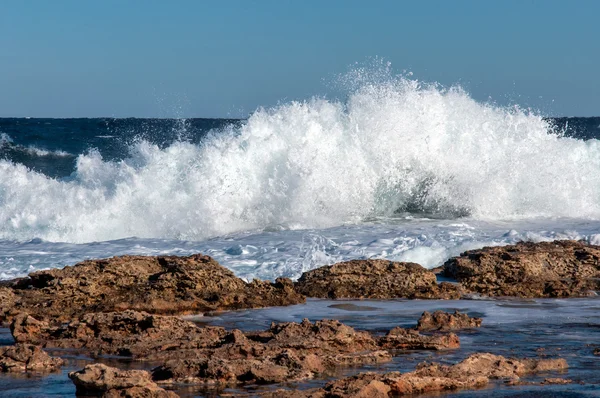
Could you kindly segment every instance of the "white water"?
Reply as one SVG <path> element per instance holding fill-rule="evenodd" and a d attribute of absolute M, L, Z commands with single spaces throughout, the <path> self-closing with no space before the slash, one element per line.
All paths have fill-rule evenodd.
<path fill-rule="evenodd" d="M 200 146 L 180 141 L 163 150 L 144 141 L 131 146 L 130 158 L 117 162 L 104 161 L 97 151 L 78 157 L 76 173 L 68 180 L 58 181 L 6 161 L 0 162 L 0 238 L 22 240 L 38 238 L 53 241 L 78 242 L 102 241 L 130 237 L 198 240 L 244 230 L 280 227 L 289 228 L 321 228 L 359 222 L 370 216 L 390 216 L 395 210 L 430 213 L 445 217 L 465 215 L 484 220 L 542 217 L 571 217 L 596 219 L 600 217 L 600 148 L 597 140 L 585 142 L 548 133 L 549 126 L 541 117 L 513 108 L 508 109 L 477 103 L 460 89 L 444 89 L 401 78 L 362 86 L 351 94 L 346 104 L 319 99 L 256 111 L 242 127 L 214 133 Z"/>
<path fill-rule="evenodd" d="M 0 241 L 0 280 L 25 275 L 31 271 L 68 265 L 90 258 L 100 258 L 126 254 L 153 255 L 188 255 L 200 252 L 211 256 L 243 278 L 275 279 L 280 276 L 296 278 L 303 272 L 324 265 L 355 258 L 385 258 L 398 261 L 410 261 L 419 263 L 428 268 L 439 266 L 448 258 L 457 255 L 466 250 L 492 245 L 506 245 L 523 240 L 540 241 L 559 239 L 583 239 L 593 244 L 600 244 L 600 222 L 574 219 L 491 222 L 472 220 L 387 219 L 383 222 L 368 223 L 316 230 L 287 230 L 266 232 L 240 233 L 202 241 L 187 241 L 168 239 L 142 239 L 136 238 L 79 244 L 47 242 L 38 239 L 26 242 Z"/>
<path fill-rule="evenodd" d="M 302 271 L 344 259 L 374 257 L 418 262 L 430 268 L 467 249 L 528 239 L 581 238 L 596 242 L 600 229 L 600 148 L 598 140 L 582 141 L 554 134 L 541 116 L 515 108 L 504 108 L 476 102 L 459 88 L 446 89 L 408 79 L 387 77 L 376 82 L 361 82 L 344 103 L 322 99 L 289 103 L 275 108 L 257 110 L 244 125 L 213 133 L 199 145 L 179 141 L 164 149 L 143 141 L 132 145 L 127 160 L 108 162 L 97 151 L 78 156 L 76 170 L 68 179 L 56 180 L 4 160 L 0 165 L 0 279 L 17 276 L 36 269 L 61 266 L 88 258 L 124 254 L 188 254 L 200 251 L 212 255 L 245 278 L 298 277 Z M 411 220 L 406 214 L 434 217 L 439 220 Z"/>

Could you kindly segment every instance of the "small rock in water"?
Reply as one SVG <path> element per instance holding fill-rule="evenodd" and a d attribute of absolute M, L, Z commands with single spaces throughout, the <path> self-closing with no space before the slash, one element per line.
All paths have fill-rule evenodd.
<path fill-rule="evenodd" d="M 474 317 L 470 317 L 466 314 L 460 313 L 457 309 L 453 314 L 441 311 L 436 311 L 432 314 L 426 311 L 422 315 L 418 321 L 416 330 L 423 331 L 432 331 L 430 330 L 447 331 L 473 328 L 477 328 L 481 326 L 482 320 L 481 318 Z"/>
<path fill-rule="evenodd" d="M 173 392 L 165 390 L 152 381 L 149 372 L 141 370 L 121 370 L 101 364 L 88 365 L 82 370 L 69 373 L 69 377 L 76 386 L 76 394 L 87 396 L 91 395 L 107 398 L 118 397 L 141 398 L 174 398 L 179 396 Z"/>
<path fill-rule="evenodd" d="M 12 346 L 0 347 L 0 372 L 52 372 L 58 370 L 64 363 L 63 359 L 51 357 L 39 347 L 28 344 L 17 344 Z"/>

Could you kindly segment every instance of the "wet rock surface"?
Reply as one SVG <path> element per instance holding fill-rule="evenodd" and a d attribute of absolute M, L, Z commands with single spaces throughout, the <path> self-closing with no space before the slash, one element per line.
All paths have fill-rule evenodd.
<path fill-rule="evenodd" d="M 117 311 L 131 309 L 158 314 L 194 314 L 217 310 L 227 310 L 296 304 L 304 302 L 305 297 L 295 292 L 291 279 L 279 278 L 273 283 L 262 281 L 244 282 L 209 256 L 195 255 L 186 257 L 166 256 L 124 256 L 101 260 L 91 260 L 61 269 L 34 272 L 27 277 L 6 283 L 0 290 L 0 299 L 5 297 L 0 308 L 0 316 L 9 320 L 17 312 L 26 312 L 39 319 L 50 319 L 55 322 L 68 321 L 86 313 Z"/>
<path fill-rule="evenodd" d="M 224 337 L 221 344 L 207 350 L 194 352 L 195 357 L 179 358 L 168 361 L 162 366 L 154 370 L 153 379 L 163 382 L 191 382 L 211 384 L 228 384 L 251 383 L 262 384 L 313 378 L 335 367 L 384 362 L 391 360 L 391 355 L 379 347 L 376 340 L 367 332 L 358 331 L 336 320 L 327 320 L 312 322 L 305 320 L 300 323 L 295 322 L 274 324 L 267 331 L 243 334 L 240 330 L 234 330 Z"/>
<path fill-rule="evenodd" d="M 101 364 L 88 365 L 82 370 L 69 373 L 69 377 L 76 386 L 76 394 L 84 396 L 99 396 L 107 398 L 112 397 L 147 398 L 174 398 L 179 396 L 173 392 L 164 390 L 151 380 L 150 373 L 143 370 L 121 370 Z"/>
<path fill-rule="evenodd" d="M 100 313 L 87 314 L 69 323 L 57 326 L 50 326 L 46 321 L 39 321 L 26 314 L 20 314 L 12 321 L 11 330 L 15 341 L 40 344 L 46 347 L 84 349 L 89 350 L 98 355 L 109 354 L 128 356 L 139 359 L 151 356 L 158 357 L 162 355 L 166 356 L 175 351 L 199 349 L 215 346 L 227 333 L 224 328 L 207 326 L 200 328 L 196 324 L 171 316 L 162 316 L 129 310 L 122 312 Z"/>
<path fill-rule="evenodd" d="M 592 290 L 600 290 L 600 246 L 589 245 L 578 241 L 555 241 L 538 243 L 522 242 L 515 245 L 496 247 L 487 247 L 482 249 L 468 251 L 447 261 L 444 265 L 444 275 L 456 279 L 466 290 L 490 296 L 539 297 L 567 297 L 588 296 Z"/>
<path fill-rule="evenodd" d="M 423 335 L 415 330 L 397 327 L 391 330 L 383 337 L 379 338 L 379 344 L 382 348 L 394 350 L 442 350 L 460 348 L 460 342 L 458 336 L 453 333 L 447 334 Z"/>
<path fill-rule="evenodd" d="M 448 283 L 437 284 L 436 277 L 434 273 L 415 263 L 405 263 L 382 260 L 370 259 L 368 260 L 353 260 L 319 268 L 304 273 L 295 284 L 297 291 L 309 297 L 341 299 L 339 298 L 370 298 L 379 299 L 402 298 L 454 299 L 460 298 L 461 292 L 458 286 Z"/>
<path fill-rule="evenodd" d="M 381 373 L 361 373 L 354 376 L 329 382 L 324 388 L 292 393 L 288 396 L 323 398 L 378 397 L 401 396 L 466 389 L 474 389 L 486 386 L 491 379 L 502 379 L 517 380 L 524 374 L 563 370 L 567 368 L 567 363 L 564 359 L 544 360 L 522 359 L 507 358 L 487 353 L 480 353 L 472 355 L 463 361 L 455 365 L 443 365 L 436 363 L 421 363 L 415 371 L 403 374 L 399 372 Z M 285 396 L 286 392 L 281 390 L 274 393 L 265 394 L 267 396 Z M 546 384 L 559 383 L 557 378 L 550 378 Z"/>
<path fill-rule="evenodd" d="M 435 311 L 434 313 L 424 312 L 417 322 L 416 330 L 423 331 L 446 331 L 466 329 L 473 328 L 477 328 L 481 326 L 482 320 L 481 318 L 471 317 L 456 310 L 454 313 L 449 313 L 441 311 Z"/>
<path fill-rule="evenodd" d="M 57 370 L 63 365 L 64 361 L 59 358 L 55 358 L 50 356 L 39 347 L 27 344 L 19 344 L 11 346 L 0 347 L 0 372 L 52 372 Z"/>

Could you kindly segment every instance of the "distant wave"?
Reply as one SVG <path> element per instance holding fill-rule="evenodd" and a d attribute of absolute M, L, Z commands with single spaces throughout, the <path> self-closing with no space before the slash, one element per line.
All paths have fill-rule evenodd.
<path fill-rule="evenodd" d="M 30 155 L 30 156 L 45 157 L 74 157 L 76 156 L 65 151 L 59 150 L 53 151 L 36 147 L 37 146 L 31 146 L 15 145 L 13 140 L 8 134 L 4 133 L 0 133 L 0 153 L 5 152 L 12 152 Z"/>
<path fill-rule="evenodd" d="M 388 77 L 385 81 L 360 83 L 343 103 L 317 98 L 256 111 L 247 121 L 210 134 L 200 145 L 180 141 L 163 148 L 142 140 L 130 146 L 127 159 L 120 161 L 105 161 L 97 150 L 78 156 L 75 171 L 68 179 L 53 179 L 10 161 L 0 161 L 0 238 L 23 240 L 39 237 L 45 240 L 79 242 L 116 239 L 130 236 L 163 238 L 200 239 L 235 232 L 276 226 L 286 228 L 321 228 L 406 212 L 441 217 L 467 216 L 478 219 L 500 219 L 542 217 L 600 218 L 600 141 L 585 141 L 554 134 L 552 125 L 540 115 L 520 109 L 476 102 L 459 87 L 445 88 L 405 78 Z"/>

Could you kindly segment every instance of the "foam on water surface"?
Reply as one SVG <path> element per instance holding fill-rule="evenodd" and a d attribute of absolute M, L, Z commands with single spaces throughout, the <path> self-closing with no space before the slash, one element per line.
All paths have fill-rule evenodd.
<path fill-rule="evenodd" d="M 248 120 L 213 131 L 198 144 L 181 139 L 163 147 L 141 139 L 130 144 L 125 159 L 106 160 L 97 149 L 78 155 L 73 173 L 67 178 L 54 179 L 7 160 L 0 161 L 0 239 L 24 241 L 39 238 L 49 241 L 79 243 L 136 237 L 196 241 L 243 231 L 269 229 L 319 229 L 361 223 L 373 218 L 385 218 L 404 213 L 445 218 L 468 217 L 479 220 L 495 220 L 566 217 L 600 219 L 600 149 L 598 140 L 582 140 L 556 135 L 548 121 L 530 111 L 478 103 L 460 88 L 445 88 L 391 75 L 372 80 L 359 80 L 344 102 L 317 98 L 256 111 Z"/>
<path fill-rule="evenodd" d="M 584 239 L 591 243 L 599 243 L 600 222 L 574 219 L 550 220 L 531 220 L 516 222 L 466 220 L 396 219 L 323 229 L 258 231 L 233 234 L 201 241 L 188 241 L 168 239 L 149 239 L 131 238 L 119 240 L 76 244 L 51 242 L 38 239 L 23 242 L 0 240 L 0 280 L 24 275 L 31 271 L 68 265 L 90 258 L 103 258 L 123 254 L 156 255 L 188 255 L 200 252 L 211 256 L 246 280 L 256 278 L 273 280 L 281 276 L 297 278 L 304 272 L 320 266 L 351 259 L 374 258 L 416 262 L 428 268 L 437 267 L 450 257 L 455 256 L 466 250 L 487 246 L 512 244 L 522 240 L 539 241 L 559 239 Z"/>

